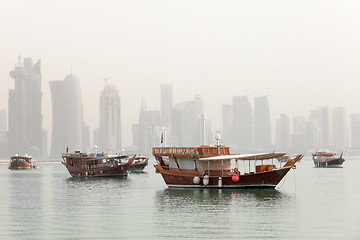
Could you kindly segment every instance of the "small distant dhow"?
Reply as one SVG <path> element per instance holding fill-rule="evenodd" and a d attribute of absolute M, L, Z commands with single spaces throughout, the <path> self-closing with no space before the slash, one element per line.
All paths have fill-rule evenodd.
<path fill-rule="evenodd" d="M 341 153 L 339 157 L 335 156 L 337 155 L 337 153 L 331 152 L 320 152 L 316 151 L 316 153 L 313 153 L 313 161 L 315 165 L 315 167 L 338 167 L 342 165 L 344 163 L 345 159 L 342 157 L 343 153 Z"/>
<path fill-rule="evenodd" d="M 66 167 L 69 172 L 71 176 L 76 177 L 111 177 L 122 176 L 126 177 L 129 168 L 131 164 L 134 160 L 135 156 L 121 155 L 113 155 L 102 153 L 82 153 L 79 151 L 75 151 L 75 153 L 63 153 L 62 156 L 63 159 L 62 164 Z"/>
<path fill-rule="evenodd" d="M 17 155 L 12 156 L 10 159 L 9 169 L 13 170 L 26 169 L 32 169 L 36 167 L 32 159 L 32 156 L 28 156 L 27 154 L 23 156 L 19 155 L 15 154 Z"/>
<path fill-rule="evenodd" d="M 230 148 L 219 144 L 220 136 L 217 136 L 218 144 L 214 146 L 186 147 L 153 147 L 153 154 L 158 164 L 154 165 L 156 172 L 161 174 L 166 184 L 172 188 L 275 188 L 291 168 L 295 167 L 295 163 L 303 156 L 301 154 L 290 160 L 283 166 L 278 168 L 273 164 L 273 160 L 286 154 L 274 152 L 270 153 L 250 154 L 244 154 L 240 155 L 230 154 Z M 238 161 L 243 160 L 244 169 L 240 171 Z M 272 161 L 264 165 L 265 160 Z"/>
<path fill-rule="evenodd" d="M 136 156 L 134 160 L 131 164 L 129 170 L 131 172 L 144 172 L 144 168 L 148 165 L 148 162 L 149 158 L 144 156 Z"/>

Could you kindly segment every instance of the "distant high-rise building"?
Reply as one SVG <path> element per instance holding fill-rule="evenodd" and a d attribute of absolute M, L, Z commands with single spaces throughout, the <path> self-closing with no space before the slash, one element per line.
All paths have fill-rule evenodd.
<path fill-rule="evenodd" d="M 317 121 L 306 121 L 305 125 L 304 142 L 304 146 L 306 151 L 310 151 L 312 152 L 316 150 L 320 145 L 320 130 L 318 126 Z"/>
<path fill-rule="evenodd" d="M 346 112 L 344 107 L 334 107 L 333 110 L 333 140 L 334 150 L 343 151 L 347 148 L 348 144 L 348 130 L 346 122 Z"/>
<path fill-rule="evenodd" d="M 105 152 L 110 152 L 115 153 L 120 152 L 122 147 L 121 142 L 121 123 L 120 102 L 120 98 L 119 93 L 116 87 L 112 84 L 106 84 L 100 95 L 99 101 L 100 115 L 99 125 L 100 149 L 104 149 Z"/>
<path fill-rule="evenodd" d="M 200 131 L 200 127 L 197 123 L 200 121 L 201 117 L 204 112 L 203 107 L 203 103 L 202 98 L 198 95 L 196 95 L 193 101 L 186 101 L 179 103 L 174 106 L 174 114 L 172 122 L 172 133 L 173 137 L 174 145 L 187 146 L 197 146 L 203 143 L 200 143 L 200 138 L 196 136 Z"/>
<path fill-rule="evenodd" d="M 223 104 L 222 107 L 222 125 L 223 129 L 222 136 L 222 141 L 223 141 L 225 145 L 230 146 L 234 144 L 234 140 L 233 123 L 233 106 L 229 104 Z"/>
<path fill-rule="evenodd" d="M 331 111 L 331 109 L 329 106 L 325 106 L 321 108 L 322 117 L 321 128 L 321 139 L 322 147 L 323 149 L 327 149 L 331 147 L 333 143 L 333 138 L 331 125 L 332 125 Z"/>
<path fill-rule="evenodd" d="M 268 101 L 267 96 L 263 96 L 259 97 L 254 98 L 254 119 L 255 141 L 255 147 L 256 151 L 271 151 L 272 149 L 271 138 L 271 130 L 270 113 Z"/>
<path fill-rule="evenodd" d="M 41 86 L 41 63 L 39 59 L 34 65 L 32 58 L 25 58 L 22 64 L 20 56 L 14 70 L 10 71 L 10 75 L 15 81 L 15 88 L 9 90 L 8 117 L 9 121 L 9 151 L 10 155 L 17 154 L 23 154 L 27 153 L 37 157 L 41 156 L 43 157 L 46 153 L 46 149 L 43 148 L 42 143 L 42 126 L 41 101 L 42 97 Z"/>
<path fill-rule="evenodd" d="M 195 143 L 195 144 L 200 145 L 209 145 L 213 143 L 213 136 L 211 127 L 211 123 L 206 114 L 204 113 L 202 113 L 197 120 L 196 136 Z"/>
<path fill-rule="evenodd" d="M 277 120 L 276 129 L 276 135 L 275 140 L 277 148 L 281 151 L 288 152 L 290 148 L 290 119 L 287 115 L 283 114 L 281 114 L 279 119 Z"/>
<path fill-rule="evenodd" d="M 351 114 L 350 126 L 351 136 L 351 148 L 355 150 L 360 150 L 360 113 L 355 113 L 357 114 Z"/>
<path fill-rule="evenodd" d="M 165 127 L 169 127 L 171 123 L 172 115 L 173 102 L 172 89 L 172 85 L 170 84 L 163 84 L 159 87 L 161 88 L 161 100 L 160 98 L 161 104 L 161 121 L 163 126 Z"/>
<path fill-rule="evenodd" d="M 4 110 L 0 109 L 0 132 L 6 132 L 7 130 L 7 114 L 6 110 Z"/>
<path fill-rule="evenodd" d="M 291 136 L 291 140 L 292 150 L 297 153 L 300 153 L 304 151 L 305 149 L 305 128 L 306 122 L 305 118 L 301 116 L 298 116 L 293 118 L 293 132 Z"/>
<path fill-rule="evenodd" d="M 249 101 L 247 96 L 234 96 L 232 102 L 233 102 L 232 107 L 233 111 L 232 118 L 233 135 L 232 138 L 234 142 L 234 151 L 239 152 L 246 153 L 254 151 L 254 135 L 253 116 L 253 112 L 252 107 Z"/>
<path fill-rule="evenodd" d="M 7 115 L 6 110 L 0 110 L 0 159 L 3 158 L 3 159 L 8 158 L 8 143 L 7 124 Z"/>
<path fill-rule="evenodd" d="M 78 77 L 73 74 L 69 74 L 64 80 L 54 81 L 49 81 L 52 101 L 52 138 L 50 156 L 58 158 L 69 146 L 69 151 L 73 151 L 77 150 L 84 151 L 83 146 L 83 109 L 81 95 L 80 81 Z"/>
<path fill-rule="evenodd" d="M 153 146 L 159 146 L 160 144 L 160 133 L 159 129 L 160 123 L 160 111 L 152 110 L 154 111 L 148 111 L 146 107 L 145 101 L 143 98 L 140 110 L 140 112 L 138 130 L 139 135 L 138 139 L 139 143 L 139 152 L 145 154 L 150 154 Z"/>
<path fill-rule="evenodd" d="M 88 152 L 89 152 L 93 149 L 90 148 L 90 128 L 84 121 L 83 124 L 83 134 L 82 145 L 83 143 L 82 150 Z"/>
<path fill-rule="evenodd" d="M 309 120 L 314 121 L 316 121 L 320 131 L 320 140 L 318 148 L 321 149 L 328 149 L 332 146 L 333 142 L 333 130 L 331 126 L 332 126 L 331 109 L 329 106 L 325 106 L 318 109 L 316 109 L 311 111 L 309 116 Z"/>

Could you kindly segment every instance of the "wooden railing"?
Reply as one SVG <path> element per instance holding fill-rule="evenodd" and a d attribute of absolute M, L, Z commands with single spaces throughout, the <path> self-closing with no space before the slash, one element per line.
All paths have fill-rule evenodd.
<path fill-rule="evenodd" d="M 221 146 L 201 146 L 199 147 L 154 147 L 153 150 L 153 154 L 160 155 L 171 155 L 176 154 L 176 155 L 180 154 L 191 155 L 225 155 L 230 154 L 230 149 L 229 147 Z"/>
<path fill-rule="evenodd" d="M 153 150 L 153 154 L 174 155 L 172 154 L 189 154 L 193 155 L 194 154 L 198 154 L 198 148 L 194 147 L 154 147 Z"/>

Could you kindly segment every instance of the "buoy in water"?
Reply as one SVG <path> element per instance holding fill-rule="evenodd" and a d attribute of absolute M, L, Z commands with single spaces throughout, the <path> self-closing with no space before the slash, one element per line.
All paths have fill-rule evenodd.
<path fill-rule="evenodd" d="M 201 181 L 199 177 L 200 176 L 195 176 L 193 179 L 193 183 L 197 185 L 200 184 L 200 180 Z"/>
<path fill-rule="evenodd" d="M 234 182 L 238 182 L 239 180 L 239 176 L 237 175 L 233 175 L 232 178 L 233 183 Z"/>
<path fill-rule="evenodd" d="M 207 175 L 206 174 L 203 178 L 203 183 L 206 187 L 209 183 L 209 176 Z"/>

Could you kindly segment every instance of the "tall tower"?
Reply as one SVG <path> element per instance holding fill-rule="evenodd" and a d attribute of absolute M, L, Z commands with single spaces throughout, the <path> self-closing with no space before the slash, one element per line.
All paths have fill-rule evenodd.
<path fill-rule="evenodd" d="M 43 149 L 42 142 L 42 125 L 41 102 L 42 97 L 41 86 L 41 61 L 39 60 L 34 64 L 32 58 L 25 58 L 22 64 L 21 60 L 20 55 L 14 70 L 10 71 L 10 75 L 15 81 L 15 88 L 9 90 L 9 100 L 8 104 L 9 118 L 9 150 L 10 156 L 17 153 L 20 154 L 28 153 L 36 156 L 42 156 L 46 153 L 46 149 Z"/>
<path fill-rule="evenodd" d="M 172 85 L 170 84 L 163 84 L 160 86 L 161 90 L 161 115 L 162 125 L 166 127 L 169 127 L 171 123 L 172 115 L 173 100 L 172 95 Z"/>
<path fill-rule="evenodd" d="M 276 144 L 280 151 L 286 152 L 289 151 L 290 147 L 290 118 L 285 114 L 281 114 L 279 119 L 277 120 L 276 129 Z"/>
<path fill-rule="evenodd" d="M 69 74 L 64 80 L 56 81 L 49 81 L 52 101 L 52 138 L 50 156 L 58 158 L 65 151 L 68 145 L 70 151 L 82 150 L 83 132 L 83 109 L 81 97 L 80 81 L 78 77 L 73 74 Z"/>
<path fill-rule="evenodd" d="M 360 113 L 355 113 L 357 114 L 352 114 L 350 118 L 351 118 L 350 122 L 351 136 L 351 148 L 355 150 L 360 150 Z"/>
<path fill-rule="evenodd" d="M 344 151 L 348 146 L 348 130 L 346 122 L 347 122 L 346 116 L 346 112 L 344 107 L 334 107 L 333 110 L 333 134 L 334 146 L 335 150 Z"/>
<path fill-rule="evenodd" d="M 254 112 L 255 142 L 255 149 L 258 151 L 268 151 L 272 150 L 271 137 L 271 129 L 270 114 L 268 101 L 267 96 L 263 96 L 259 97 L 254 98 L 254 104 L 255 108 Z"/>
<path fill-rule="evenodd" d="M 253 112 L 252 107 L 249 101 L 247 96 L 234 96 L 233 99 L 233 116 L 232 114 L 233 119 L 232 124 L 233 122 L 233 138 L 235 146 L 236 151 L 240 151 L 242 153 L 246 153 L 250 152 L 254 150 L 254 142 L 253 119 Z"/>
<path fill-rule="evenodd" d="M 99 126 L 99 144 L 100 149 L 104 149 L 105 152 L 110 152 L 115 153 L 121 151 L 121 125 L 120 102 L 120 98 L 119 93 L 116 87 L 112 84 L 106 84 L 100 95 L 99 100 L 99 109 L 100 113 Z"/>

